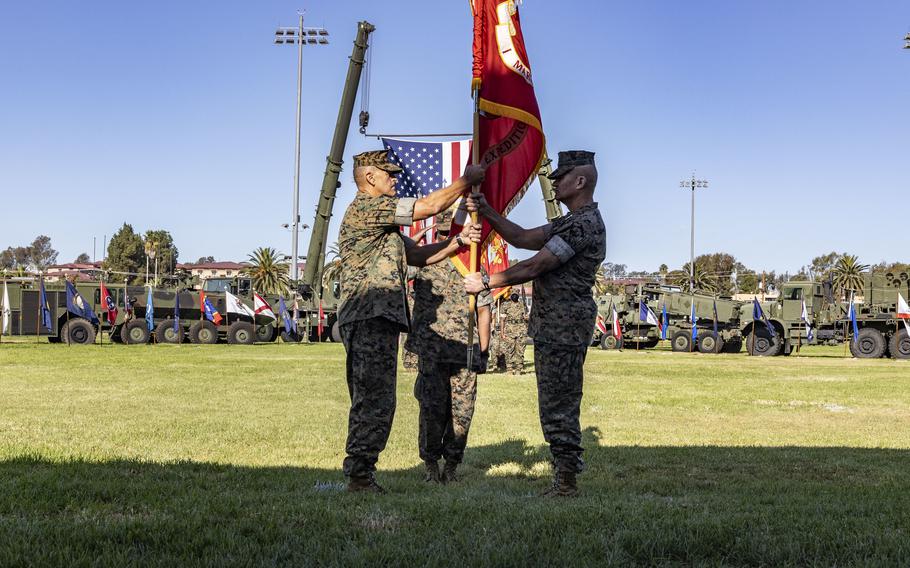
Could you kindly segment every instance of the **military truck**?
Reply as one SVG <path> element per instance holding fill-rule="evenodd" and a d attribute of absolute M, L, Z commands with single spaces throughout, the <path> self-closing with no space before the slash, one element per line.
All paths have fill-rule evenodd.
<path fill-rule="evenodd" d="M 674 351 L 686 351 L 698 350 L 703 353 L 738 352 L 742 346 L 742 337 L 740 329 L 740 303 L 727 298 L 718 298 L 702 294 L 687 294 L 656 283 L 628 286 L 623 294 L 598 296 L 597 300 L 599 313 L 606 328 L 606 334 L 595 329 L 595 341 L 604 349 L 634 348 L 645 349 L 656 347 L 661 339 L 661 329 L 657 326 L 641 321 L 639 303 L 642 298 L 660 320 L 666 305 L 668 323 L 666 336 Z M 612 333 L 612 304 L 616 307 L 623 333 L 618 341 Z M 692 328 L 691 311 L 694 300 L 695 308 L 696 344 L 691 343 Z M 717 336 L 714 335 L 714 310 L 715 302 L 717 307 Z"/>
<path fill-rule="evenodd" d="M 764 302 L 762 306 L 775 332 L 773 336 L 762 322 L 752 323 L 752 304 L 744 305 L 741 316 L 744 323 L 743 332 L 747 337 L 747 352 L 759 356 L 790 355 L 799 345 L 830 344 L 848 341 L 851 353 L 858 358 L 878 358 L 889 355 L 894 358 L 910 359 L 910 338 L 896 316 L 898 293 L 902 294 L 906 300 L 910 294 L 910 275 L 904 272 L 897 273 L 869 271 L 863 275 L 861 289 L 856 291 L 856 314 L 858 333 L 854 342 L 851 322 L 849 318 L 849 302 L 835 300 L 830 282 L 791 281 L 782 285 L 780 298 L 772 302 Z M 801 317 L 804 299 L 812 324 L 813 339 L 808 339 L 808 331 Z"/>
<path fill-rule="evenodd" d="M 67 305 L 65 283 L 46 283 L 45 288 L 47 304 L 50 314 L 50 330 L 44 326 L 39 306 L 40 302 L 40 283 L 38 279 L 30 277 L 8 279 L 6 283 L 10 304 L 10 322 L 9 335 L 46 337 L 50 343 L 85 344 L 93 343 L 101 330 L 110 328 L 100 313 L 100 300 L 99 285 L 95 283 L 76 283 L 75 287 L 80 296 L 86 301 L 98 317 L 98 321 L 91 321 L 68 309 Z"/>

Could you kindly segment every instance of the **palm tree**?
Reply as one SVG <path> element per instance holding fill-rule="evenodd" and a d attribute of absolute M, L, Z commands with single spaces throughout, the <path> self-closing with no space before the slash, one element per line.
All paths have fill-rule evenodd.
<path fill-rule="evenodd" d="M 599 265 L 595 275 L 595 281 L 591 291 L 596 295 L 602 295 L 607 293 L 608 285 L 606 275 L 606 270 L 604 265 Z"/>
<path fill-rule="evenodd" d="M 322 285 L 324 289 L 332 290 L 334 282 L 339 281 L 340 277 L 342 263 L 340 259 L 337 258 L 331 261 L 323 270 Z"/>
<path fill-rule="evenodd" d="M 712 275 L 708 274 L 704 267 L 696 262 L 693 276 L 695 292 L 702 292 L 712 294 L 717 291 L 717 285 L 715 280 Z M 690 284 L 690 264 L 686 262 L 680 270 L 671 272 L 668 276 L 670 282 L 675 285 L 680 287 L 683 292 L 688 293 L 693 293 Z"/>
<path fill-rule="evenodd" d="M 856 291 L 862 287 L 862 273 L 869 269 L 869 266 L 859 263 L 857 255 L 850 255 L 844 254 L 837 262 L 833 270 L 833 282 L 835 287 L 843 293 L 846 298 L 847 291 Z"/>
<path fill-rule="evenodd" d="M 279 262 L 277 251 L 270 247 L 260 247 L 248 256 L 253 265 L 243 271 L 252 278 L 254 288 L 260 292 L 277 294 L 288 287 L 289 283 L 288 273 L 289 269 L 287 264 Z"/>

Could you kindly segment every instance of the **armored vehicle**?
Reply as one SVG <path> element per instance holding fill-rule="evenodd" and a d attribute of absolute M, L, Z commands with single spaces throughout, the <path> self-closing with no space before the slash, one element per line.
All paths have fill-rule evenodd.
<path fill-rule="evenodd" d="M 640 319 L 640 301 L 644 301 L 661 321 L 666 308 L 667 326 L 666 335 L 674 351 L 691 351 L 696 349 L 703 353 L 738 352 L 743 344 L 740 328 L 740 302 L 701 294 L 686 294 L 654 283 L 627 287 L 624 294 L 598 296 L 597 301 L 602 323 L 607 331 L 595 330 L 595 340 L 604 349 L 630 348 L 645 349 L 657 346 L 663 334 L 661 328 Z M 622 329 L 621 339 L 617 340 L 613 334 L 612 309 L 615 305 Z M 693 324 L 691 317 L 693 302 L 695 307 L 696 343 L 691 342 Z M 716 305 L 717 335 L 714 334 Z"/>
<path fill-rule="evenodd" d="M 898 273 L 869 271 L 863 275 L 861 289 L 856 291 L 855 301 L 857 332 L 854 342 L 852 327 L 849 317 L 849 301 L 835 301 L 830 282 L 812 282 L 792 281 L 781 286 L 781 296 L 776 301 L 763 303 L 763 308 L 775 333 L 771 334 L 763 323 L 752 324 L 751 305 L 743 307 L 743 332 L 751 340 L 755 335 L 754 345 L 747 343 L 747 352 L 761 356 L 788 355 L 801 345 L 849 341 L 850 352 L 857 358 L 876 358 L 887 356 L 903 359 L 910 358 L 910 338 L 897 317 L 898 293 L 907 299 L 910 294 L 910 275 L 903 272 Z M 808 329 L 801 317 L 804 300 L 811 323 L 812 338 L 808 338 Z"/>

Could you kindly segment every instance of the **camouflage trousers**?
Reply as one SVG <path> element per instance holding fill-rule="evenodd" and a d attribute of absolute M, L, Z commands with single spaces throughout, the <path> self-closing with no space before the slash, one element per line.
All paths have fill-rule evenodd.
<path fill-rule="evenodd" d="M 402 334 L 400 343 L 402 347 L 402 364 L 405 369 L 410 370 L 418 370 L 418 355 L 415 353 L 404 348 L 404 346 L 407 340 L 407 334 Z"/>
<path fill-rule="evenodd" d="M 534 361 L 536 369 L 540 420 L 545 440 L 549 444 L 555 467 L 558 471 L 580 473 L 584 468 L 582 457 L 583 449 L 581 445 L 580 409 L 583 387 L 583 366 L 587 351 L 587 346 L 569 346 L 534 341 Z"/>
<path fill-rule="evenodd" d="M 344 475 L 350 477 L 367 477 L 374 471 L 379 454 L 385 447 L 391 430 L 396 404 L 396 379 L 399 335 L 400 329 L 398 324 L 384 318 L 379 317 L 343 324 L 340 329 L 343 343 L 347 353 L 346 364 L 346 377 L 351 400 L 345 458 L 343 464 Z"/>
<path fill-rule="evenodd" d="M 437 461 L 443 457 L 448 462 L 458 463 L 462 461 L 474 411 L 477 389 L 476 372 L 464 368 L 464 364 L 450 363 L 438 363 L 421 360 L 414 391 L 415 396 L 419 404 L 419 428 L 418 441 L 420 458 L 425 461 Z"/>
<path fill-rule="evenodd" d="M 507 336 L 504 340 L 503 344 L 505 359 L 505 365 L 507 372 L 514 374 L 522 374 L 524 367 L 524 356 L 526 345 L 526 335 L 524 333 L 519 337 L 511 337 Z"/>
<path fill-rule="evenodd" d="M 506 335 L 505 337 L 497 334 L 493 342 L 491 360 L 496 364 L 490 366 L 500 373 L 506 371 L 513 374 L 522 374 L 524 367 L 525 337 L 517 338 Z"/>

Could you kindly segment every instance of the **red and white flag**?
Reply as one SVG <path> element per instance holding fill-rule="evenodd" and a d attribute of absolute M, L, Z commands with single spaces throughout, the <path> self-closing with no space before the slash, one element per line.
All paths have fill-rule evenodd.
<path fill-rule="evenodd" d="M 617 340 L 621 339 L 622 335 L 622 330 L 617 311 L 614 304 L 612 307 L 613 331 L 613 335 Z"/>
<path fill-rule="evenodd" d="M 597 329 L 603 334 L 607 334 L 607 330 L 603 316 L 600 314 L 597 315 L 596 325 Z"/>
<path fill-rule="evenodd" d="M 260 316 L 270 318 L 277 321 L 277 318 L 268 302 L 262 298 L 259 294 L 254 292 L 254 311 L 256 316 Z"/>

